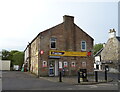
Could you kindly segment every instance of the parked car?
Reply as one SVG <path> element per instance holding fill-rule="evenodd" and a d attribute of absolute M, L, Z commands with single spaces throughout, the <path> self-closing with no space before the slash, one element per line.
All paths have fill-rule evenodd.
<path fill-rule="evenodd" d="M 14 65 L 13 68 L 13 70 L 18 71 L 20 68 L 20 66 L 18 65 Z"/>

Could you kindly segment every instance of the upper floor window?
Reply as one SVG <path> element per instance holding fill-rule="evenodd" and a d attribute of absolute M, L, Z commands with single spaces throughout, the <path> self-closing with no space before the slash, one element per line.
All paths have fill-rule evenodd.
<path fill-rule="evenodd" d="M 56 49 L 56 38 L 52 37 L 50 40 L 50 48 L 52 49 Z"/>
<path fill-rule="evenodd" d="M 82 51 L 86 51 L 86 41 L 81 41 L 81 49 Z"/>

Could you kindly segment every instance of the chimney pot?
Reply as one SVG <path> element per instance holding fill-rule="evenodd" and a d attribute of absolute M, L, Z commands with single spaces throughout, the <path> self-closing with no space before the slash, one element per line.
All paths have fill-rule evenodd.
<path fill-rule="evenodd" d="M 109 38 L 111 38 L 116 37 L 116 33 L 115 29 L 110 29 L 109 34 Z"/>

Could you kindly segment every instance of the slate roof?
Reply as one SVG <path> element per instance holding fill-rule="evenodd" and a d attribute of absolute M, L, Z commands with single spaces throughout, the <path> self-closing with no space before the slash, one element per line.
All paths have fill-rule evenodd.
<path fill-rule="evenodd" d="M 102 47 L 94 56 L 94 57 L 97 56 L 101 55 L 101 53 L 103 49 Z"/>

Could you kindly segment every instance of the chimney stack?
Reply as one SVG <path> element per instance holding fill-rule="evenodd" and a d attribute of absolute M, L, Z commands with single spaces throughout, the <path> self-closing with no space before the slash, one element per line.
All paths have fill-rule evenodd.
<path fill-rule="evenodd" d="M 76 37 L 75 34 L 76 34 L 74 21 L 74 17 L 73 16 L 65 15 L 63 17 L 64 29 L 64 33 L 65 37 L 64 35 L 66 43 L 65 47 L 66 49 L 64 50 L 71 51 L 75 51 L 75 45 L 74 45 L 76 40 L 75 37 Z"/>
<path fill-rule="evenodd" d="M 110 29 L 109 34 L 109 38 L 113 38 L 116 37 L 116 33 L 115 29 Z"/>
<path fill-rule="evenodd" d="M 70 22 L 74 23 L 74 17 L 73 16 L 65 15 L 63 17 L 63 22 Z"/>

